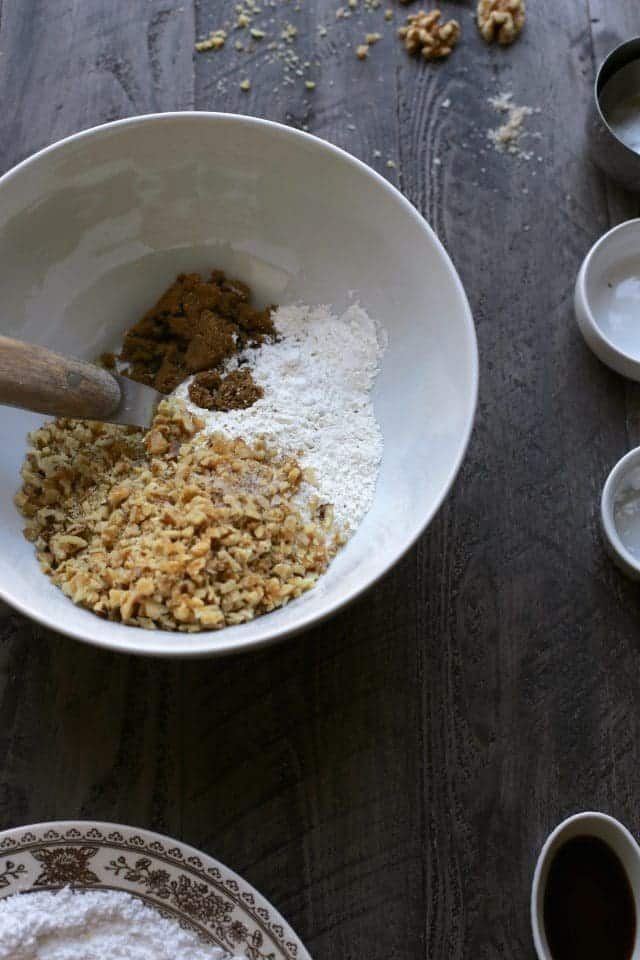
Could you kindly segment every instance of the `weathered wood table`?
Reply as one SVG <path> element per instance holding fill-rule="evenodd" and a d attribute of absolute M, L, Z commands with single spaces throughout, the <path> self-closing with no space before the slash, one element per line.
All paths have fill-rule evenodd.
<path fill-rule="evenodd" d="M 607 471 L 640 436 L 640 393 L 598 363 L 586 349 L 572 319 L 572 288 L 578 264 L 593 240 L 613 222 L 636 215 L 637 203 L 606 183 L 584 154 L 583 123 L 597 61 L 620 39 L 640 33 L 640 7 L 624 0 L 532 0 L 523 37 L 509 50 L 487 48 L 472 24 L 472 3 L 445 3 L 442 10 L 462 21 L 463 39 L 447 63 L 429 66 L 409 59 L 394 34 L 407 9 L 390 0 L 376 11 L 364 5 L 337 21 L 338 0 L 277 0 L 254 20 L 298 26 L 293 46 L 317 88 L 284 81 L 284 64 L 269 53 L 267 36 L 241 57 L 231 37 L 222 51 L 195 55 L 193 41 L 235 17 L 233 0 L 0 0 L 0 170 L 75 130 L 131 114 L 193 108 L 251 113 L 306 128 L 350 150 L 394 180 L 437 230 L 462 275 L 476 319 L 481 351 L 481 390 L 476 433 L 455 490 L 421 542 L 385 580 L 349 610 L 315 631 L 267 652 L 224 662 L 164 663 L 106 654 L 48 633 L 8 609 L 3 613 L 0 652 L 0 827 L 53 818 L 107 819 L 156 828 L 209 851 L 247 877 L 284 912 L 318 959 L 533 957 L 528 918 L 529 883 L 537 850 L 549 829 L 568 813 L 588 806 L 609 811 L 640 833 L 640 605 L 637 588 L 620 577 L 604 556 L 598 533 L 598 498 Z M 511 89 L 517 102 L 541 108 L 530 127 L 542 133 L 531 162 L 497 154 L 485 138 L 496 119 L 486 97 Z M 383 33 L 367 61 L 356 60 L 355 47 L 369 30 Z M 395 23 L 384 22 L 385 6 L 394 7 Z"/>

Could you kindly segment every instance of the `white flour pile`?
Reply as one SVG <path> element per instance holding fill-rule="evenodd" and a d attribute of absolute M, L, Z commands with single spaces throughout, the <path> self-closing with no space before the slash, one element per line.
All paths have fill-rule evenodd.
<path fill-rule="evenodd" d="M 303 469 L 313 469 L 317 488 L 302 485 L 301 503 L 312 494 L 333 505 L 336 524 L 347 532 L 355 530 L 372 503 L 382 451 L 382 435 L 374 415 L 370 394 L 385 344 L 376 324 L 359 305 L 352 305 L 339 318 L 326 307 L 280 306 L 272 317 L 281 339 L 274 343 L 264 343 L 258 350 L 248 350 L 242 359 L 248 361 L 254 381 L 264 389 L 264 396 L 248 408 L 224 412 L 203 410 L 188 402 L 188 380 L 176 389 L 176 395 L 187 400 L 190 409 L 205 420 L 207 433 L 218 432 L 250 442 L 258 436 L 264 436 L 268 443 L 284 453 L 294 455 Z M 238 368 L 238 358 L 231 358 L 225 372 Z"/>
<path fill-rule="evenodd" d="M 67 888 L 55 893 L 46 891 L 12 896 L 0 902 L 0 960 L 119 960 L 220 960 L 229 956 L 220 949 L 202 944 L 194 933 L 181 929 L 177 922 L 163 918 L 158 912 L 122 891 L 91 891 L 76 893 Z"/>

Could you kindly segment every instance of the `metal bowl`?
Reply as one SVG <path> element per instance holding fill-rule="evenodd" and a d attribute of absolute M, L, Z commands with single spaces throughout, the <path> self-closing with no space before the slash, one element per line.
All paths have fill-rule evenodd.
<path fill-rule="evenodd" d="M 596 76 L 593 99 L 588 118 L 588 139 L 593 158 L 600 168 L 619 184 L 631 191 L 640 192 L 640 154 L 629 147 L 614 133 L 607 120 L 606 98 L 613 96 L 621 100 L 626 96 L 640 92 L 640 36 L 623 43 L 610 52 L 601 65 Z M 636 63 L 637 69 L 623 71 L 624 67 Z"/>

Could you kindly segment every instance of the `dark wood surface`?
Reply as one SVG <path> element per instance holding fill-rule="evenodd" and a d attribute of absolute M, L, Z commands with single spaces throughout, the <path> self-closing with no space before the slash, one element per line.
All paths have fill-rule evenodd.
<path fill-rule="evenodd" d="M 193 41 L 233 16 L 233 0 L 0 0 L 0 169 L 9 167 L 38 148 L 83 127 L 141 112 L 193 108 L 248 112 L 306 128 L 352 151 L 396 182 L 438 231 L 461 273 L 475 314 L 481 351 L 481 389 L 476 434 L 453 493 L 417 547 L 365 598 L 323 627 L 269 652 L 233 660 L 180 664 L 107 655 L 46 632 L 5 608 L 0 646 L 0 827 L 59 817 L 109 819 L 159 829 L 211 852 L 257 885 L 291 921 L 318 960 L 533 957 L 527 911 L 534 858 L 546 834 L 561 817 L 585 807 L 610 811 L 640 834 L 640 605 L 637 588 L 624 580 L 604 557 L 598 530 L 598 498 L 606 473 L 621 454 L 640 440 L 640 393 L 598 363 L 585 347 L 572 320 L 572 286 L 581 257 L 607 225 L 637 214 L 637 201 L 608 185 L 585 156 L 582 127 L 597 61 L 620 39 L 640 33 L 640 6 L 623 0 L 532 0 L 523 38 L 509 50 L 487 48 L 474 30 L 471 2 L 442 4 L 462 21 L 463 40 L 448 62 L 429 66 L 408 59 L 393 32 L 407 9 L 393 1 L 336 21 L 337 0 L 275 0 L 255 22 L 299 27 L 294 47 L 317 89 L 283 82 L 283 68 L 263 40 L 241 58 L 232 48 L 194 56 Z M 505 89 L 542 111 L 531 119 L 542 161 L 518 162 L 487 147 L 486 130 L 496 122 L 486 97 Z M 366 62 L 357 61 L 353 49 L 371 29 L 384 34 Z M 395 25 L 382 20 L 385 6 L 395 9 Z"/>

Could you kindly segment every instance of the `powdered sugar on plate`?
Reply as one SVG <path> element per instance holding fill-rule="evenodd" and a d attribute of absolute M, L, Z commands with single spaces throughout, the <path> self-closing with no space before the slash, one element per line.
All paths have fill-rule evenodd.
<path fill-rule="evenodd" d="M 111 890 L 78 892 L 66 888 L 58 892 L 45 891 L 12 896 L 0 901 L 0 960 L 141 960 L 225 960 L 230 956 L 219 948 L 205 945 L 193 932 L 182 929 L 176 921 L 164 918 L 156 910 L 124 892 Z"/>
<path fill-rule="evenodd" d="M 229 361 L 226 373 L 244 363 L 250 366 L 254 381 L 263 388 L 264 396 L 247 409 L 224 412 L 204 411 L 188 402 L 188 407 L 206 421 L 205 433 L 220 432 L 250 442 L 261 435 L 272 446 L 286 454 L 295 456 L 303 469 L 314 471 L 316 488 L 304 483 L 299 496 L 302 503 L 312 495 L 333 506 L 335 521 L 344 531 L 353 532 L 371 506 L 383 447 L 382 435 L 375 418 L 370 394 L 385 345 L 385 334 L 359 305 L 353 304 L 339 317 L 325 306 L 292 305 L 279 307 L 272 318 L 280 337 L 277 342 L 267 343 Z M 176 389 L 176 395 L 188 400 L 188 380 Z"/>

